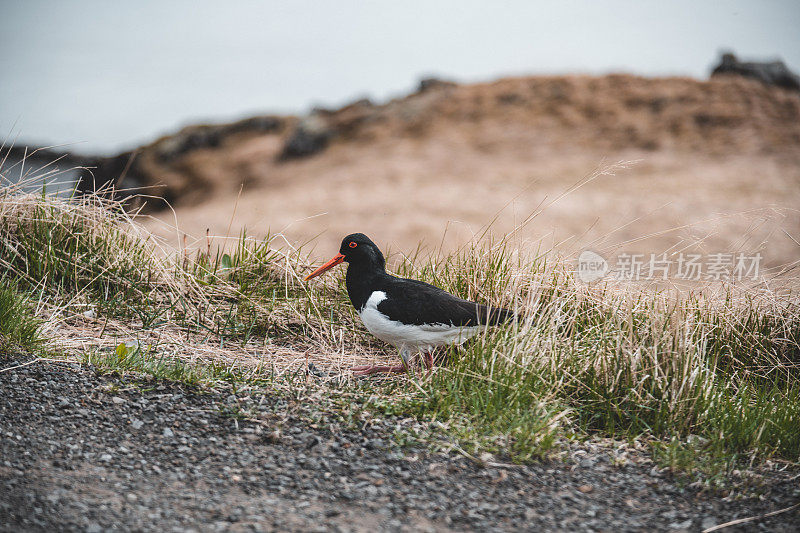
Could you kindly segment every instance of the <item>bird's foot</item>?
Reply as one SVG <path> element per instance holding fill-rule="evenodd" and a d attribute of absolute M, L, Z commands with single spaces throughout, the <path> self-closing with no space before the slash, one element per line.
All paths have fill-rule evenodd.
<path fill-rule="evenodd" d="M 386 365 L 363 365 L 361 366 L 356 366 L 351 368 L 355 377 L 356 376 L 369 375 L 377 373 L 401 373 L 406 371 L 406 367 L 403 365 L 390 366 Z"/>

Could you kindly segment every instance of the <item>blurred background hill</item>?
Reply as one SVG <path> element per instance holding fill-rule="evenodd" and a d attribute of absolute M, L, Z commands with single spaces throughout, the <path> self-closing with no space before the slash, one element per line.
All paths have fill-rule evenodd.
<path fill-rule="evenodd" d="M 530 247 L 659 253 L 663 251 L 763 252 L 767 266 L 789 265 L 800 257 L 800 92 L 731 73 L 707 78 L 723 51 L 734 49 L 742 58 L 800 64 L 799 9 L 793 2 L 701 4 L 687 3 L 501 3 L 492 5 L 447 2 L 404 7 L 367 4 L 280 4 L 146 3 L 135 8 L 88 2 L 72 5 L 37 3 L 2 4 L 0 22 L 5 80 L 0 89 L 0 125 L 16 148 L 3 167 L 8 179 L 23 147 L 68 144 L 30 159 L 29 171 L 68 150 L 59 167 L 92 166 L 92 179 L 84 172 L 83 189 L 113 182 L 117 187 L 148 194 L 146 227 L 172 242 L 204 245 L 206 230 L 219 237 L 282 231 L 293 244 L 322 234 L 326 256 L 346 233 L 363 230 L 383 246 L 408 252 L 420 245 L 455 247 L 491 226 L 492 233 L 505 233 L 538 212 L 519 234 Z M 599 166 L 633 160 L 624 168 L 583 183 Z"/>

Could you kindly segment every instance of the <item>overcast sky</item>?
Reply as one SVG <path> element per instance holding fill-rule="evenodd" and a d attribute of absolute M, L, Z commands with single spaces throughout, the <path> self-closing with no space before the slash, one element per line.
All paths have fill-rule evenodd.
<path fill-rule="evenodd" d="M 11 133 L 22 141 L 47 144 L 70 143 L 75 151 L 109 153 L 137 145 L 189 123 L 206 120 L 224 121 L 256 113 L 305 111 L 315 104 L 336 105 L 364 96 L 379 100 L 408 92 L 422 75 L 433 74 L 463 81 L 486 80 L 509 74 L 630 72 L 649 76 L 682 75 L 706 78 L 721 49 L 732 49 L 745 58 L 782 58 L 795 70 L 800 70 L 800 2 L 795 0 L 711 1 L 534 1 L 306 2 L 140 1 L 136 2 L 0 0 L 0 137 Z"/>

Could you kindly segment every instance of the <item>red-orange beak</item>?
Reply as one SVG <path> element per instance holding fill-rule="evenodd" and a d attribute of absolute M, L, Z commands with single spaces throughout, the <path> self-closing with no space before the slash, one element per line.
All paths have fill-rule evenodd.
<path fill-rule="evenodd" d="M 304 278 L 304 281 L 307 281 L 322 274 L 328 270 L 339 264 L 344 261 L 345 255 L 339 253 L 329 261 L 314 271 Z"/>

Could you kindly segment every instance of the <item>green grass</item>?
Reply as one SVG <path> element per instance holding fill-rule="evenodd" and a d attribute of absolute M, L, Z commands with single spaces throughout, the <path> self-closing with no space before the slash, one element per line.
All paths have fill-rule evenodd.
<path fill-rule="evenodd" d="M 16 202 L 6 200 L 0 220 L 0 262 L 20 286 L 32 291 L 58 296 L 82 294 L 101 305 L 102 309 L 116 316 L 133 316 L 137 310 L 152 308 L 157 305 L 154 289 L 159 274 L 151 267 L 150 250 L 134 235 L 124 232 L 114 213 L 98 202 L 93 204 L 70 204 L 42 199 L 30 198 Z"/>
<path fill-rule="evenodd" d="M 36 353 L 40 351 L 43 345 L 43 340 L 40 334 L 41 321 L 34 316 L 28 299 L 0 276 L 0 354 L 11 352 L 19 352 Z"/>
<path fill-rule="evenodd" d="M 507 239 L 484 240 L 450 254 L 421 254 L 394 262 L 396 273 L 434 283 L 463 297 L 512 308 L 520 315 L 517 321 L 486 331 L 459 349 L 449 350 L 447 364 L 428 377 L 420 372 L 398 379 L 308 383 L 304 370 L 277 376 L 273 360 L 252 368 L 227 362 L 190 363 L 156 345 L 146 349 L 119 344 L 116 351 L 88 351 L 84 359 L 101 370 L 138 372 L 193 384 L 221 381 L 256 384 L 300 397 L 327 397 L 346 418 L 364 410 L 390 416 L 412 416 L 431 423 L 429 437 L 450 443 L 471 454 L 491 451 L 521 462 L 547 456 L 565 439 L 606 438 L 650 441 L 660 463 L 720 480 L 736 467 L 775 458 L 796 463 L 800 460 L 800 311 L 787 295 L 735 289 L 686 295 L 579 283 L 566 263 L 549 253 L 525 255 Z M 276 247 L 273 238 L 258 240 L 243 236 L 229 249 L 216 249 L 175 256 L 157 253 L 153 242 L 140 235 L 125 215 L 94 198 L 71 203 L 45 198 L 0 197 L 0 267 L 5 268 L 0 310 L 12 318 L 0 322 L 3 341 L 31 347 L 38 328 L 16 290 L 32 296 L 59 316 L 79 315 L 88 306 L 96 306 L 102 319 L 115 318 L 136 332 L 174 330 L 186 335 L 188 352 L 194 341 L 241 348 L 286 346 L 297 351 L 355 353 L 381 348 L 365 331 L 348 302 L 343 285 L 343 270 L 309 284 L 301 282 L 309 266 L 303 251 Z"/>
<path fill-rule="evenodd" d="M 149 347 L 142 347 L 135 343 L 129 344 L 121 343 L 111 352 L 90 351 L 83 354 L 83 362 L 92 366 L 100 372 L 134 372 L 151 376 L 155 378 L 181 382 L 188 385 L 196 386 L 221 381 L 233 383 L 246 381 L 254 383 L 242 369 L 232 366 L 214 363 L 190 364 L 178 358 L 159 356 L 156 350 Z"/>

